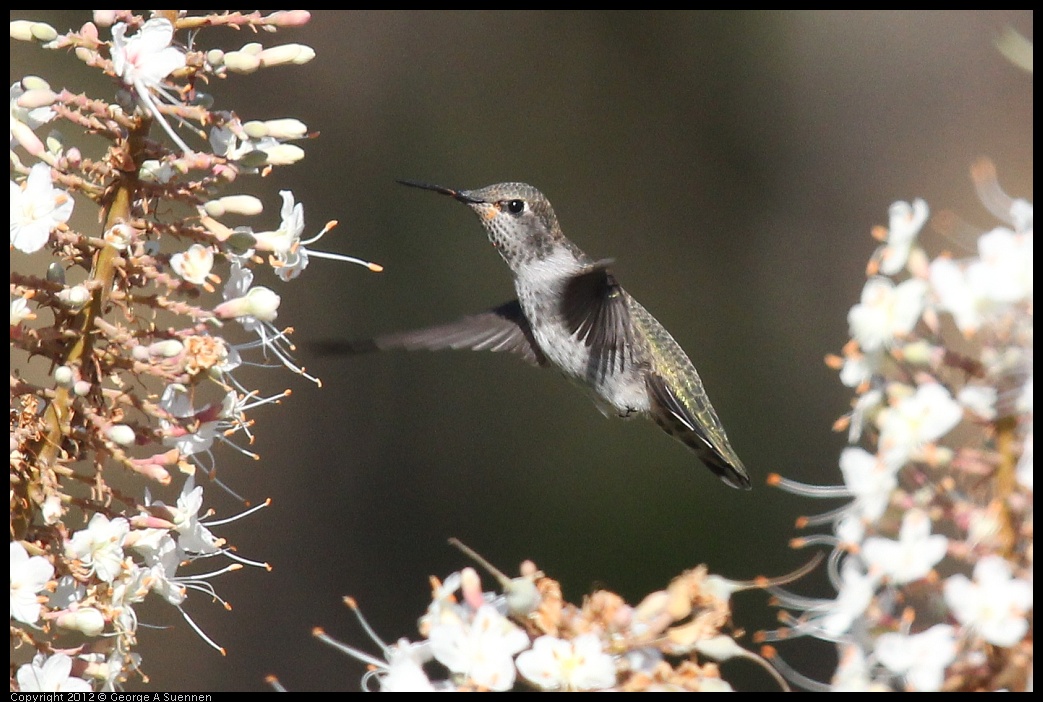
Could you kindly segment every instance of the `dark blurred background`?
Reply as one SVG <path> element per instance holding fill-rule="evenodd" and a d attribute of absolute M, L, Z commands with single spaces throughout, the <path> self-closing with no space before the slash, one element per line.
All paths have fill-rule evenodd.
<path fill-rule="evenodd" d="M 295 116 L 320 133 L 300 164 L 242 184 L 267 202 L 259 230 L 278 225 L 279 189 L 290 189 L 304 205 L 308 232 L 335 218 L 341 225 L 315 248 L 358 255 L 385 265 L 383 274 L 315 258 L 300 280 L 286 286 L 268 272 L 260 279 L 283 296 L 278 323 L 294 325 L 299 343 L 333 336 L 360 337 L 443 322 L 513 298 L 510 275 L 471 213 L 449 199 L 397 186 L 399 177 L 468 188 L 509 180 L 530 182 L 551 199 L 566 234 L 593 257 L 615 257 L 620 281 L 666 326 L 693 358 L 734 445 L 756 480 L 753 492 L 731 491 L 651 423 L 608 421 L 562 377 L 498 354 L 399 352 L 345 359 L 298 358 L 324 381 L 321 389 L 278 371 L 242 375 L 256 386 L 295 391 L 280 407 L 256 412 L 258 463 L 219 449 L 220 477 L 255 502 L 273 498 L 270 510 L 217 530 L 246 556 L 271 562 L 272 573 L 248 569 L 215 584 L 235 607 L 231 613 L 193 593 L 185 609 L 229 653 L 225 659 L 203 644 L 165 604 L 141 615 L 174 630 L 140 631 L 145 668 L 155 690 L 262 690 L 270 672 L 294 690 L 355 690 L 364 668 L 311 638 L 313 626 L 377 654 L 339 598 L 351 594 L 386 641 L 416 636 L 416 619 L 429 601 L 428 575 L 444 576 L 469 562 L 445 542 L 455 535 L 512 575 L 526 558 L 559 580 L 573 603 L 598 587 L 609 587 L 634 602 L 699 563 L 736 580 L 790 571 L 809 557 L 788 547 L 796 517 L 835 506 L 790 496 L 763 484 L 770 471 L 813 483 L 838 483 L 837 457 L 846 439 L 830 430 L 851 397 L 822 359 L 847 341 L 846 311 L 859 299 L 874 224 L 885 224 L 890 203 L 923 196 L 936 211 L 949 208 L 976 227 L 995 226 L 976 199 L 967 170 L 979 155 L 993 158 L 1007 192 L 1030 198 L 1032 191 L 1032 78 L 1001 57 L 993 42 L 1006 25 L 1032 38 L 1031 11 L 922 12 L 777 13 L 317 12 L 305 28 L 259 37 L 264 44 L 298 42 L 313 46 L 318 58 L 304 67 L 271 69 L 211 85 L 217 108 L 233 108 L 244 120 Z M 111 88 L 71 57 L 12 42 L 12 80 L 36 73 L 58 86 L 111 96 Z M 834 667 L 832 645 L 796 641 L 779 647 L 786 660 L 822 681 Z M 735 596 L 735 623 L 750 633 L 777 624 L 762 592 Z M 750 663 L 725 663 L 725 676 L 742 689 L 773 689 L 767 677 Z M 48 20 L 61 32 L 91 19 L 88 13 L 12 13 L 12 17 Z M 202 34 L 199 45 L 237 48 L 254 36 L 214 29 Z M 225 516 L 239 507 L 211 484 L 206 500 Z M 820 574 L 793 588 L 828 596 Z"/>

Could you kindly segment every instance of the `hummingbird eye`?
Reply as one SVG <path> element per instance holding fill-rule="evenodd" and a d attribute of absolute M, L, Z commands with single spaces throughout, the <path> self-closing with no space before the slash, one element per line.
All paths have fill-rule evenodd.
<path fill-rule="evenodd" d="M 507 201 L 506 205 L 507 209 L 510 213 L 515 215 L 519 214 L 524 211 L 525 207 L 525 201 L 518 199 Z"/>

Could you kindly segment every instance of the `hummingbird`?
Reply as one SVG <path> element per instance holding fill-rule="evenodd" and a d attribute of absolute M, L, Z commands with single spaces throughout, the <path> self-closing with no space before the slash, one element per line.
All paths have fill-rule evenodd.
<path fill-rule="evenodd" d="M 749 489 L 752 485 L 746 469 L 731 445 L 691 360 L 664 327 L 619 284 L 611 268 L 613 259 L 592 259 L 565 237 L 550 203 L 535 187 L 522 183 L 502 183 L 472 190 L 458 190 L 404 179 L 398 183 L 444 194 L 468 206 L 477 215 L 491 242 L 512 271 L 517 298 L 491 309 L 447 324 L 382 336 L 362 342 L 326 341 L 316 347 L 323 354 L 342 354 L 399 348 L 436 350 L 448 348 L 511 352 L 533 365 L 553 367 L 588 391 L 603 414 L 625 418 L 644 415 L 693 451 L 708 468 L 732 488 Z"/>

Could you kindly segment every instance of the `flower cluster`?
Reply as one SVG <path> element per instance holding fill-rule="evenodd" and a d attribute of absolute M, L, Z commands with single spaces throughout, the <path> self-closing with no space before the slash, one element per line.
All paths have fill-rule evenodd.
<path fill-rule="evenodd" d="M 334 223 L 306 239 L 303 207 L 285 190 L 276 229 L 225 225 L 223 218 L 262 215 L 263 203 L 253 195 L 224 193 L 229 186 L 301 159 L 305 153 L 292 142 L 309 136 L 306 126 L 292 118 L 246 121 L 199 90 L 238 73 L 310 61 L 315 52 L 299 43 L 265 47 L 253 42 L 228 53 L 198 49 L 200 36 L 223 27 L 273 32 L 308 22 L 308 12 L 189 14 L 185 11 L 159 11 L 146 18 L 129 11 L 95 11 L 92 21 L 63 35 L 43 22 L 11 21 L 11 38 L 66 52 L 110 77 L 116 87 L 114 99 L 75 94 L 32 75 L 11 86 L 11 248 L 10 519 L 12 680 L 22 692 L 116 690 L 141 666 L 136 637 L 138 604 L 151 594 L 175 608 L 206 642 L 221 649 L 193 624 L 183 605 L 193 589 L 224 605 L 208 581 L 216 575 L 257 563 L 236 555 L 211 529 L 224 522 L 207 521 L 197 471 L 231 492 L 216 476 L 216 442 L 248 454 L 252 408 L 287 395 L 245 387 L 235 373 L 242 364 L 280 366 L 317 383 L 294 360 L 287 330 L 275 326 L 280 295 L 253 280 L 268 266 L 284 282 L 298 277 L 314 256 L 377 265 L 309 249 Z M 82 220 L 102 222 L 96 231 L 77 230 L 72 217 L 91 210 Z M 153 500 L 150 489 L 176 491 L 176 504 Z M 36 355 L 49 361 L 48 376 L 27 364 Z M 68 147 L 59 128 L 85 135 Z M 225 566 L 200 570 L 200 560 L 224 559 Z"/>
<path fill-rule="evenodd" d="M 782 606 L 791 613 L 786 628 L 763 635 L 770 640 L 806 635 L 837 643 L 841 661 L 831 685 L 832 689 L 986 690 L 1031 688 L 1032 655 L 1033 483 L 1033 205 L 1002 192 L 991 163 L 981 161 L 971 171 L 983 204 L 1002 224 L 982 234 L 948 216 L 936 218 L 939 230 L 963 256 L 945 252 L 931 260 L 918 239 L 930 215 L 925 201 L 897 202 L 890 209 L 890 226 L 873 231 L 881 243 L 871 260 L 861 299 L 848 313 L 851 338 L 842 355 L 826 359 L 856 393 L 852 411 L 836 427 L 847 431 L 850 444 L 839 457 L 843 486 L 817 488 L 775 476 L 778 486 L 801 495 L 850 498 L 850 503 L 823 515 L 801 519 L 801 525 L 831 524 L 833 535 L 798 540 L 798 544 L 830 543 L 829 573 L 837 592 L 836 599 L 809 599 L 776 588 Z"/>
<path fill-rule="evenodd" d="M 369 665 L 361 687 L 383 691 L 506 691 L 519 688 L 548 691 L 731 691 L 731 685 L 721 677 L 718 662 L 735 658 L 749 658 L 774 674 L 767 661 L 737 644 L 738 633 L 731 628 L 730 596 L 737 590 L 775 586 L 804 575 L 811 566 L 771 583 L 765 579 L 747 583 L 731 581 L 710 574 L 701 566 L 676 577 L 666 589 L 651 594 L 635 607 L 608 590 L 595 591 L 578 606 L 565 601 L 559 583 L 543 574 L 530 561 L 522 564 L 520 577 L 508 578 L 454 538 L 451 542 L 491 572 L 503 592 L 483 592 L 479 574 L 469 566 L 441 581 L 432 578 L 432 601 L 419 621 L 421 640 L 387 644 L 371 629 L 352 598 L 345 599 L 374 643 L 381 649 L 383 659 L 333 639 L 320 628 L 314 632 L 320 640 Z M 787 689 L 785 681 L 775 676 L 781 688 Z"/>

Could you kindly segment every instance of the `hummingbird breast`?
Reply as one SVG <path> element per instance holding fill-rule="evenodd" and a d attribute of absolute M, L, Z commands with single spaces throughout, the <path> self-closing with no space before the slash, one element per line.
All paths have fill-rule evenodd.
<path fill-rule="evenodd" d="M 649 412 L 650 404 L 643 373 L 639 368 L 639 363 L 629 362 L 619 371 L 601 373 L 591 361 L 590 350 L 583 342 L 568 334 L 563 324 L 547 323 L 533 327 L 534 336 L 547 358 L 567 377 L 591 393 L 599 409 L 605 414 L 627 418 Z"/>
<path fill-rule="evenodd" d="M 586 390 L 604 414 L 626 417 L 647 413 L 651 407 L 643 371 L 647 368 L 647 353 L 640 335 L 634 336 L 618 363 L 607 368 L 594 362 L 590 344 L 569 328 L 562 306 L 566 285 L 575 270 L 589 264 L 563 252 L 557 261 L 554 256 L 533 262 L 515 278 L 519 303 L 531 326 L 535 340 L 550 363 L 571 380 Z M 625 293 L 628 304 L 633 300 Z"/>

